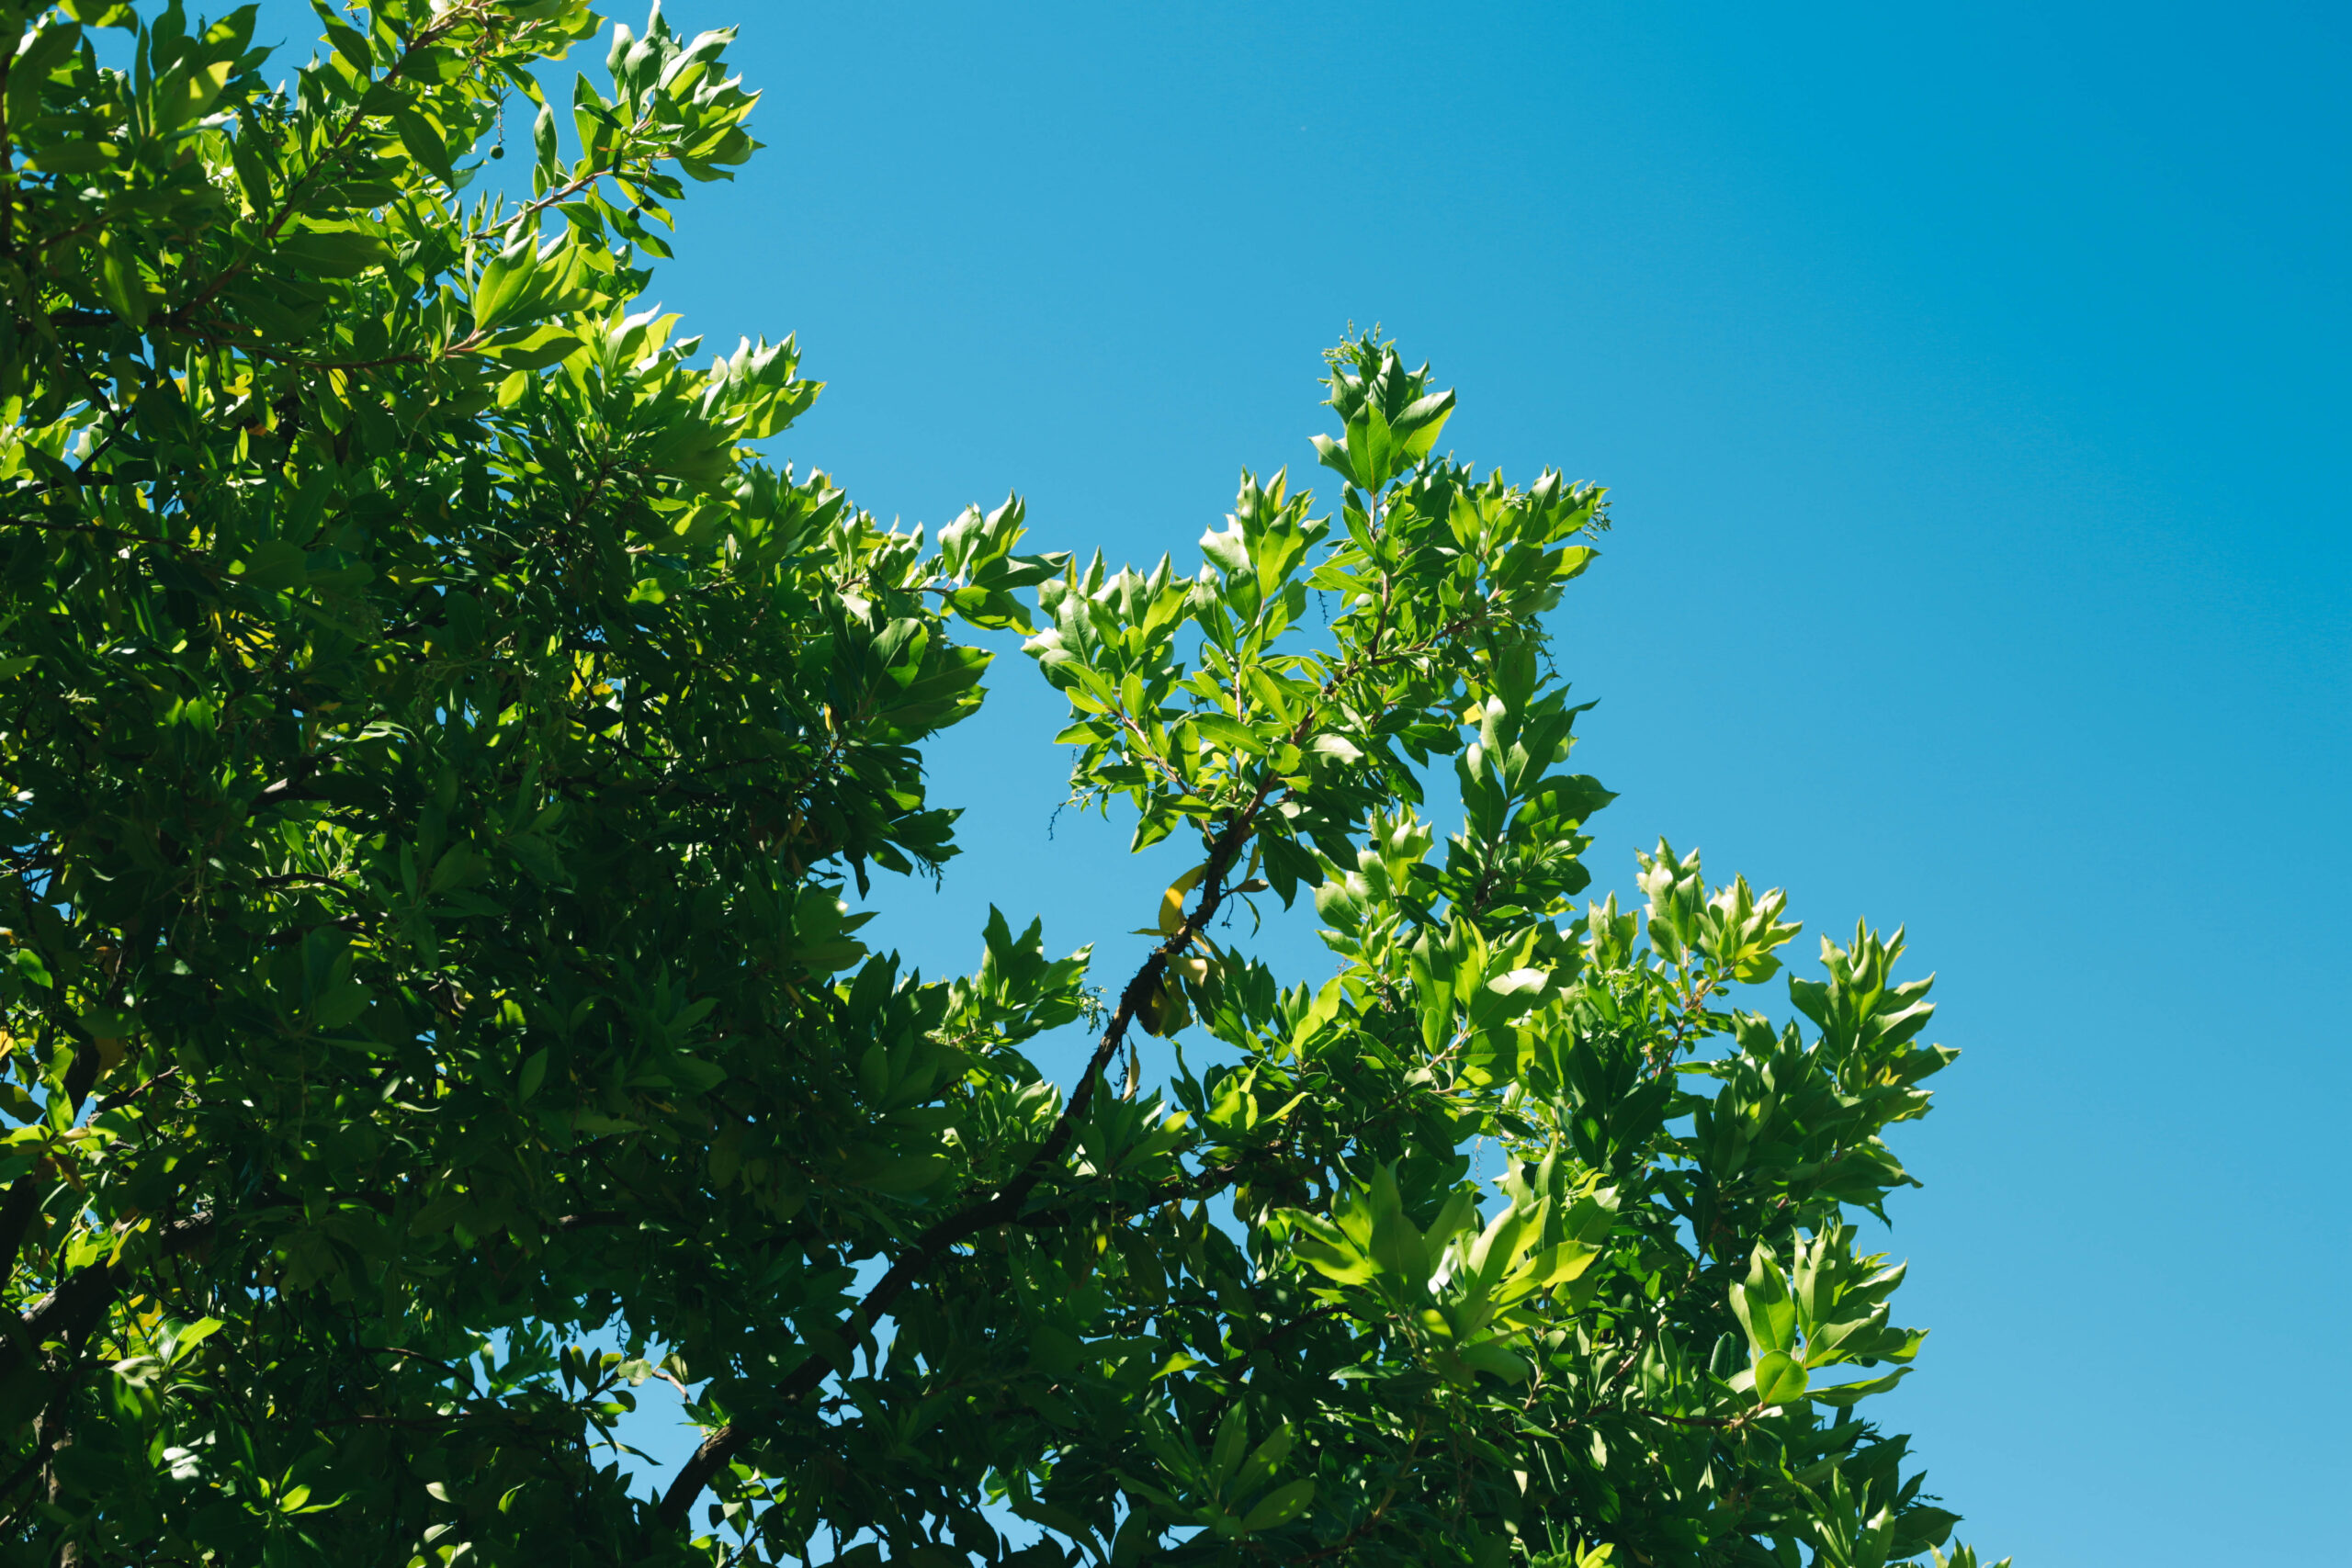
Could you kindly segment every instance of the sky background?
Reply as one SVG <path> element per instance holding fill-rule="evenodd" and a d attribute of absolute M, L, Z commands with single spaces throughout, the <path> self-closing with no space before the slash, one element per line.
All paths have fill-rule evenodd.
<path fill-rule="evenodd" d="M 1319 355 L 1350 321 L 1381 324 L 1462 395 L 1447 442 L 1523 481 L 1548 464 L 1611 487 L 1616 530 L 1557 616 L 1559 660 L 1595 708 L 1577 759 L 1623 796 L 1595 824 L 1596 889 L 1632 890 L 1633 851 L 1661 835 L 1791 896 L 1805 971 L 1819 933 L 1907 922 L 1915 972 L 1939 972 L 1937 1038 L 1966 1053 L 1897 1150 L 1928 1186 L 1896 1200 L 1891 1248 L 1914 1261 L 1900 1315 L 1934 1329 L 1918 1372 L 1885 1407 L 1977 1543 L 2032 1567 L 2346 1562 L 2352 1231 L 2346 1219 L 2347 872 L 2346 238 L 2352 238 L 2352 12 L 2340 6 L 1866 6 L 800 5 L 692 0 L 669 7 L 682 31 L 734 23 L 765 150 L 734 184 L 692 191 L 655 294 L 716 344 L 795 331 L 826 396 L 776 451 L 834 474 L 866 508 L 937 527 L 969 502 L 1026 497 L 1036 546 L 1193 565 L 1243 465 L 1313 478 Z M 880 889 L 881 931 L 931 974 L 970 967 L 986 904 L 1044 917 L 1052 951 L 1093 942 L 1115 987 L 1174 860 L 1125 857 L 1125 826 L 1052 819 L 1069 762 L 1048 744 L 1062 717 L 1023 658 L 993 672 L 994 711 L 933 752 L 935 795 L 968 811 L 945 885 Z M 1324 966 L 1295 919 L 1264 941 L 1296 973 Z"/>

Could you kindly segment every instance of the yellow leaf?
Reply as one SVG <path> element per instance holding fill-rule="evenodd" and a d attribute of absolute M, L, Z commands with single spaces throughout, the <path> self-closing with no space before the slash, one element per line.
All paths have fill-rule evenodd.
<path fill-rule="evenodd" d="M 1173 936 L 1182 926 L 1182 897 L 1202 879 L 1208 868 L 1205 863 L 1185 874 L 1167 888 L 1161 900 L 1159 921 L 1159 928 L 1161 934 Z"/>

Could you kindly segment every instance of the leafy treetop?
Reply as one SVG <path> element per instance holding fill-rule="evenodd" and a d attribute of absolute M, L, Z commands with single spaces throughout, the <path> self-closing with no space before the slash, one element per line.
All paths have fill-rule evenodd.
<path fill-rule="evenodd" d="M 638 304 L 686 182 L 721 179 L 754 150 L 726 34 L 614 28 L 602 81 L 580 74 L 566 125 L 540 82 L 600 25 L 576 0 L 401 0 L 321 13 L 322 47 L 273 87 L 248 6 L 209 22 L 171 5 L 0 3 L 0 1561 L 28 1563 L 1065 1562 L 1883 1565 L 1939 1549 L 1954 1522 L 1862 1407 L 1905 1374 L 1922 1337 L 1891 1318 L 1901 1269 L 1863 1249 L 1853 1222 L 1910 1180 L 1881 1134 L 1928 1109 L 1927 982 L 1894 977 L 1902 942 L 1862 928 L 1788 993 L 1805 1022 L 1775 1026 L 1747 1003 L 1793 934 L 1780 894 L 1707 883 L 1696 854 L 1644 857 L 1642 911 L 1575 905 L 1600 784 L 1566 770 L 1577 708 L 1547 664 L 1543 620 L 1593 558 L 1604 498 L 1552 472 L 1516 487 L 1440 451 L 1454 399 L 1373 335 L 1330 357 L 1332 511 L 1281 476 L 1250 478 L 1191 576 L 1025 553 L 1020 502 L 901 533 L 756 450 L 813 401 L 791 340 L 711 357 Z M 1016 630 L 1069 706 L 1080 796 L 1197 854 L 1150 919 L 1150 953 L 1113 991 L 992 913 L 975 975 L 929 980 L 861 943 L 846 885 L 946 866 L 955 817 L 927 795 L 922 745 L 977 712 L 987 654 L 965 632 Z M 656 1499 L 631 1495 L 613 1429 L 650 1377 L 677 1382 L 702 1441 Z M 1239 901 L 1310 895 L 1337 969 L 1282 977 L 1227 933 Z M 1129 1048 L 1136 1029 L 1214 1044 L 1219 1064 L 1146 1093 Z M 509 107 L 536 115 L 516 190 L 483 193 Z M 1024 1051 L 1084 1019 L 1092 1057 L 1065 1089 Z M 1419 810 L 1433 769 L 1452 768 L 1463 821 L 1442 847 Z M 1467 1152 L 1483 1141 L 1502 1174 L 1483 1194 Z"/>

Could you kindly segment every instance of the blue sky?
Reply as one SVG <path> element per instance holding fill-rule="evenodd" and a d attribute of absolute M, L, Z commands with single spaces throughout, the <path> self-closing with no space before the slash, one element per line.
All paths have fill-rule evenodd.
<path fill-rule="evenodd" d="M 1060 6 L 979 9 L 673 6 L 684 27 L 737 22 L 768 149 L 736 186 L 685 211 L 681 255 L 659 292 L 713 335 L 795 330 L 827 397 L 781 445 L 882 513 L 931 521 L 1018 488 L 1044 543 L 1143 559 L 1185 551 L 1228 502 L 1238 466 L 1310 468 L 1317 352 L 1349 321 L 1379 321 L 1461 391 L 1457 450 L 1525 478 L 1547 462 L 1613 487 L 1618 529 L 1560 615 L 1561 660 L 1596 708 L 1578 759 L 1623 795 L 1600 823 L 1600 883 L 1631 888 L 1632 850 L 1663 833 L 1791 896 L 1812 933 L 1907 921 L 1916 962 L 1942 975 L 1938 1036 L 1967 1052 L 1902 1152 L 1928 1184 L 1894 1211 L 1909 1317 L 1936 1332 L 1895 1406 L 1972 1540 L 2040 1565 L 2326 1560 L 2343 1552 L 2348 1224 L 2336 1198 L 2346 1066 L 2348 545 L 2345 492 L 2349 12 L 2274 6 L 1682 7 Z M 944 891 L 894 900 L 887 929 L 930 969 L 968 964 L 983 905 L 1044 913 L 1056 949 L 1101 940 L 1108 975 L 1165 876 L 1123 861 L 1124 832 L 1047 821 L 1065 766 L 1044 744 L 1057 721 L 1024 661 L 999 665 L 1000 722 L 942 748 L 936 787 L 971 812 Z"/>
<path fill-rule="evenodd" d="M 1319 352 L 1350 322 L 1379 321 L 1462 394 L 1448 441 L 1521 479 L 1549 464 L 1612 487 L 1617 530 L 1559 616 L 1560 662 L 1593 698 L 1577 761 L 1623 795 L 1597 825 L 1597 887 L 1632 888 L 1633 850 L 1663 834 L 1791 897 L 1808 934 L 1907 922 L 1917 967 L 1939 972 L 1938 1037 L 1967 1053 L 1900 1151 L 1928 1186 L 1898 1201 L 1892 1247 L 1913 1259 L 1906 1318 L 1934 1328 L 1920 1371 L 1892 1406 L 1973 1540 L 2030 1565 L 2320 1562 L 2343 1555 L 2352 1227 L 2344 1213 L 2347 843 L 2346 243 L 2352 224 L 2351 11 L 2316 6 L 1646 6 L 769 5 L 690 0 L 669 8 L 682 30 L 735 23 L 766 150 L 735 184 L 694 192 L 657 295 L 716 343 L 794 331 L 827 393 L 778 453 L 834 473 L 867 508 L 933 525 L 1018 489 L 1041 547 L 1186 563 L 1245 466 L 1311 475 Z M 1114 985 L 1171 863 L 1126 861 L 1125 830 L 1051 818 L 1067 764 L 1047 744 L 1059 718 L 1023 659 L 995 671 L 996 714 L 940 748 L 933 774 L 970 847 L 943 886 L 892 889 L 883 928 L 931 973 L 971 964 L 986 904 L 1044 916 L 1057 951 L 1096 940 Z M 1295 921 L 1266 939 L 1294 966 L 1317 963 Z"/>

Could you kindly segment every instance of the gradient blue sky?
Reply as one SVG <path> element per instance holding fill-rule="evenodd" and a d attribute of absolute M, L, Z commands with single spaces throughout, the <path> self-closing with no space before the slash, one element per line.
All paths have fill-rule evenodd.
<path fill-rule="evenodd" d="M 1632 850 L 1663 834 L 1791 897 L 1809 933 L 1907 921 L 1917 967 L 1941 973 L 1937 1037 L 1967 1052 L 1901 1151 L 1928 1186 L 1898 1201 L 1892 1247 L 1914 1260 L 1905 1319 L 1934 1326 L 1920 1372 L 1891 1405 L 1974 1540 L 2031 1566 L 2345 1562 L 2352 1366 L 2345 1203 L 2347 894 L 2346 238 L 2352 238 L 2351 10 L 2293 5 L 1873 6 L 1222 5 L 948 7 L 690 0 L 669 8 L 682 30 L 735 23 L 766 150 L 736 184 L 694 192 L 657 295 L 716 342 L 796 331 L 825 399 L 777 447 L 884 515 L 943 524 L 967 501 L 1025 495 L 1040 546 L 1188 563 L 1244 464 L 1311 473 L 1319 351 L 1350 321 L 1381 322 L 1463 396 L 1448 440 L 1521 479 L 1549 464 L 1613 487 L 1617 531 L 1559 617 L 1562 664 L 1592 697 L 1577 761 L 1620 791 L 1592 854 L 1600 886 L 1631 889 Z M 938 795 L 970 810 L 945 887 L 891 889 L 883 929 L 931 973 L 970 965 L 986 903 L 1044 916 L 1057 951 L 1093 940 L 1118 976 L 1166 868 L 1125 859 L 1125 829 L 1049 820 L 1068 762 L 1046 744 L 1059 718 L 1023 659 L 994 672 L 998 722 L 960 731 L 935 756 Z M 1293 964 L 1317 962 L 1295 922 L 1267 939 Z"/>

